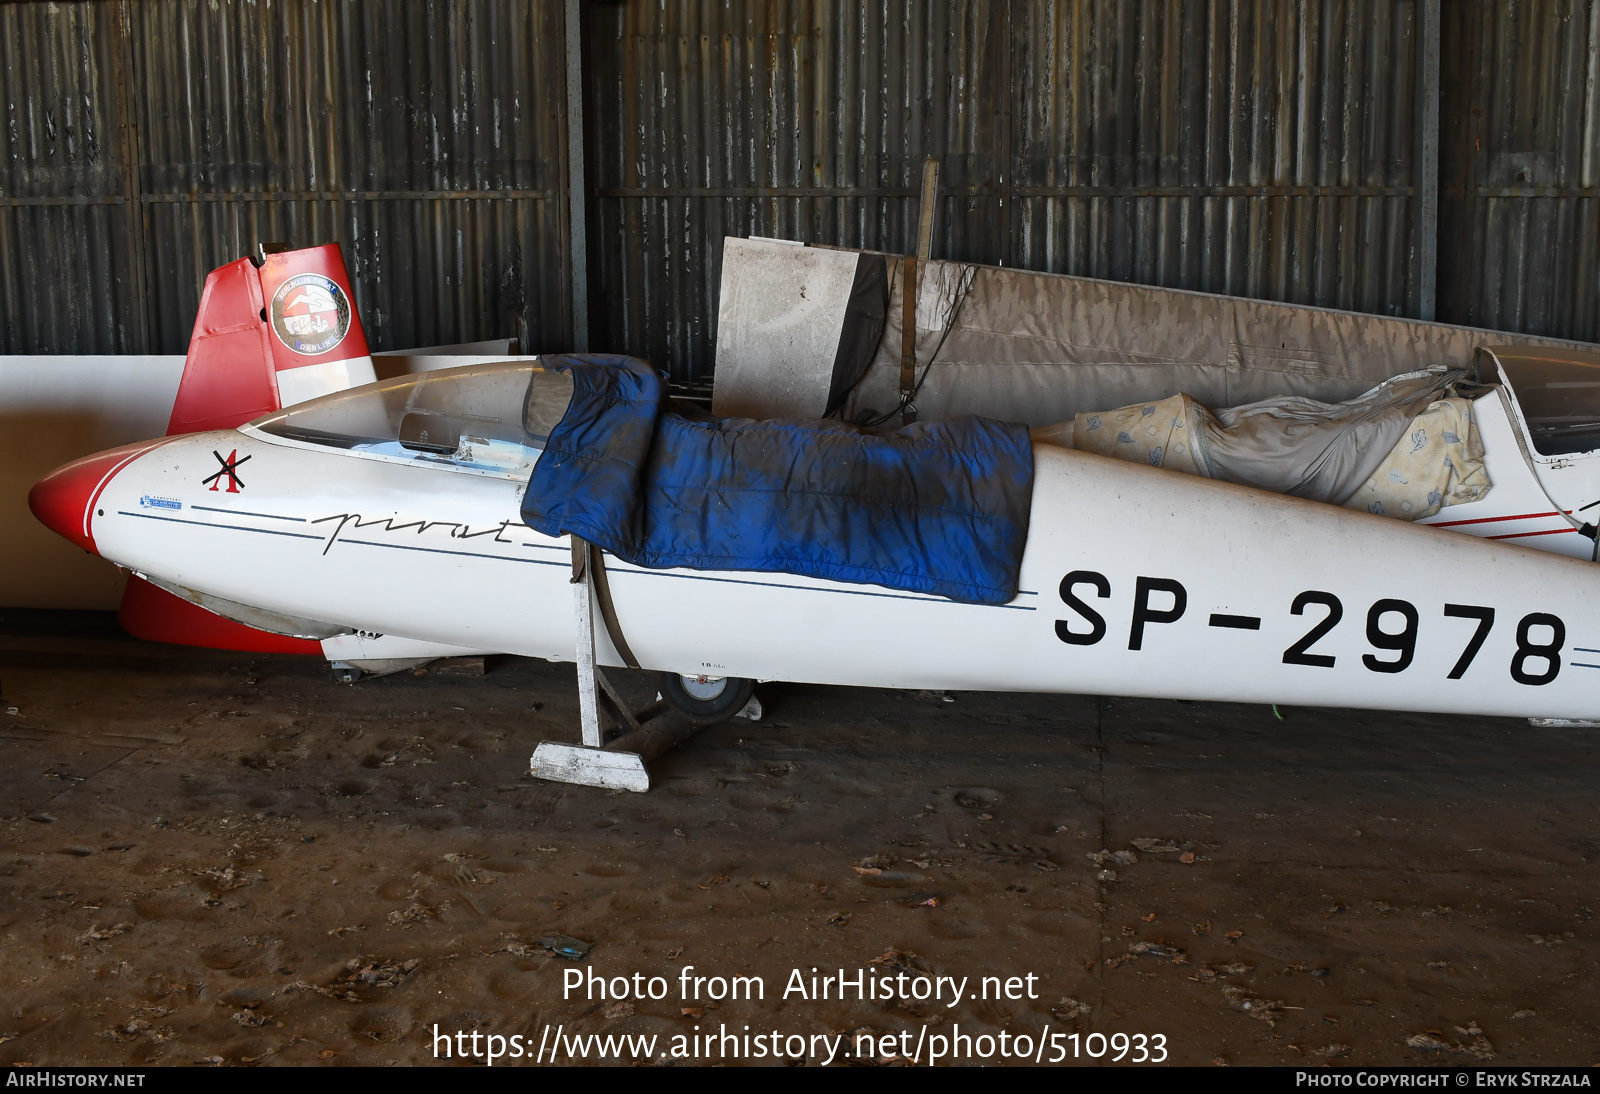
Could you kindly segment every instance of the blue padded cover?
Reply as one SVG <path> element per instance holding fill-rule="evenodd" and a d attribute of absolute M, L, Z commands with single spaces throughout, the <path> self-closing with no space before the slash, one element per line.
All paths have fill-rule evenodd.
<path fill-rule="evenodd" d="M 521 513 L 528 526 L 552 537 L 573 533 L 633 564 L 653 568 L 781 572 L 942 595 L 961 602 L 1001 605 L 1015 598 L 1031 503 L 1034 462 L 1026 427 L 970 416 L 910 426 L 881 435 L 827 420 L 689 419 L 668 410 L 665 385 L 643 360 L 610 355 L 545 356 L 544 365 L 572 374 L 574 397 L 533 471 Z"/>

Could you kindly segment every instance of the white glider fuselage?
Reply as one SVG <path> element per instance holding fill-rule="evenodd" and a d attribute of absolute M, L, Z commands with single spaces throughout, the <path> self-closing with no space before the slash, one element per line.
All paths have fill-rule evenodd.
<path fill-rule="evenodd" d="M 886 687 L 1079 693 L 1567 718 L 1600 718 L 1600 567 L 1577 559 L 1038 444 L 1031 522 L 1017 599 L 998 608 L 957 603 L 935 596 L 772 573 L 645 569 L 606 559 L 622 633 L 644 667 L 682 673 Z M 245 429 L 176 437 L 126 463 L 106 482 L 87 519 L 102 556 L 159 581 L 286 615 L 465 648 L 572 661 L 575 636 L 569 543 L 531 531 L 518 517 L 527 476 L 371 456 Z M 601 664 L 622 664 L 602 631 L 597 637 Z"/>

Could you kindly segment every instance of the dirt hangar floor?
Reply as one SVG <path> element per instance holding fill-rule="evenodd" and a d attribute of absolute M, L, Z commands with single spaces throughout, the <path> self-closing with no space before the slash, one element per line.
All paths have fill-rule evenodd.
<path fill-rule="evenodd" d="M 726 1025 L 801 1034 L 912 1029 L 1163 1033 L 1174 1063 L 1591 1064 L 1600 1059 L 1600 1008 L 1594 1001 L 1600 906 L 1600 760 L 1594 731 L 1534 729 L 1520 721 L 1271 708 L 1080 697 L 912 693 L 787 685 L 762 687 L 766 718 L 713 727 L 655 763 L 648 795 L 535 783 L 525 769 L 539 738 L 576 739 L 572 668 L 503 657 L 484 676 L 403 675 L 337 686 L 319 661 L 160 647 L 31 618 L 28 634 L 0 639 L 0 841 L 0 1063 L 426 1063 L 432 1028 L 532 1037 L 548 1023 L 572 1032 L 684 1033 Z M 939 1005 L 780 998 L 791 969 L 908 968 L 959 977 L 1037 975 L 1038 999 Z M 538 945 L 553 933 L 594 943 L 584 965 L 603 975 L 665 975 L 673 995 L 628 1005 L 560 999 L 564 962 Z M 675 996 L 681 966 L 703 975 L 762 975 L 767 999 L 706 1007 Z"/>

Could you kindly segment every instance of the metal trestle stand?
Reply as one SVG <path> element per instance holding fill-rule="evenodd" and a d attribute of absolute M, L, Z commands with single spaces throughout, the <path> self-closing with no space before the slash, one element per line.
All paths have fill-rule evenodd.
<path fill-rule="evenodd" d="M 597 600 L 604 626 L 617 653 L 631 669 L 640 666 L 621 633 L 611 600 L 602 551 L 574 535 L 572 540 L 576 633 L 576 658 L 582 743 L 578 745 L 542 740 L 530 759 L 530 774 L 546 780 L 640 792 L 650 789 L 645 764 L 705 727 L 658 700 L 640 711 L 632 710 L 596 662 L 595 619 Z M 616 723 L 621 734 L 608 742 L 602 740 L 601 707 Z"/>

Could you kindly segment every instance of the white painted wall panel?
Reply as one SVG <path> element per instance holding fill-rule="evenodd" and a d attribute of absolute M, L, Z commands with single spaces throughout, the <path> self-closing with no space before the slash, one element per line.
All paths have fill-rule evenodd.
<path fill-rule="evenodd" d="M 41 525 L 28 510 L 27 495 L 33 484 L 54 468 L 86 454 L 165 433 L 185 360 L 182 355 L 131 356 L 0 356 L 0 607 L 115 609 L 120 602 L 123 578 L 110 563 L 80 550 Z"/>

